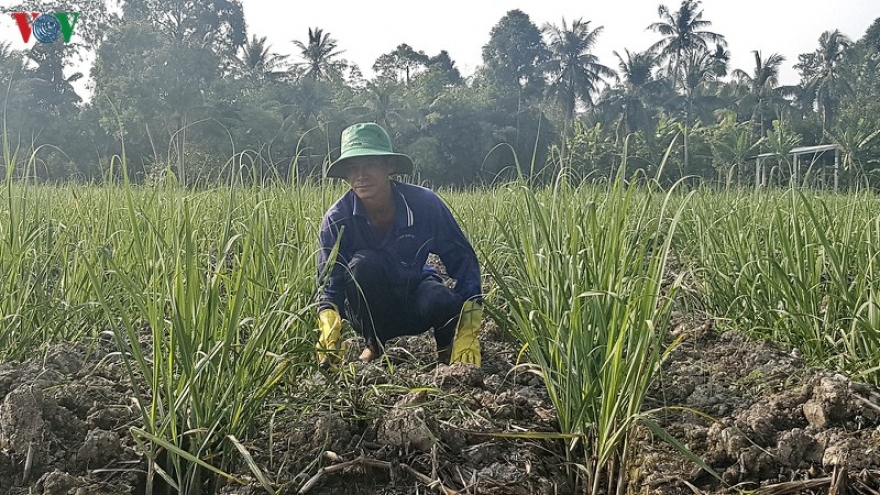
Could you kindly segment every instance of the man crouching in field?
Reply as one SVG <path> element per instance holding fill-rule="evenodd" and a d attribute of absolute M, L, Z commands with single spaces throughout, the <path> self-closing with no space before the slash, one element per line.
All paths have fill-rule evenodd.
<path fill-rule="evenodd" d="M 319 298 L 318 320 L 320 333 L 317 350 L 321 365 L 326 368 L 337 364 L 345 353 L 341 335 L 342 316 L 346 318 L 367 343 L 360 357 L 361 361 L 368 362 L 382 356 L 385 342 L 394 337 L 419 334 L 433 328 L 440 362 L 481 364 L 478 336 L 482 315 L 479 265 L 474 250 L 448 208 L 434 192 L 425 188 L 390 180 L 392 174 L 411 174 L 414 165 L 408 156 L 393 152 L 390 137 L 381 126 L 371 123 L 359 123 L 344 129 L 341 140 L 341 156 L 328 167 L 326 176 L 344 179 L 351 189 L 330 208 L 323 217 L 319 238 L 318 268 Z M 426 263 L 429 252 L 438 255 L 456 284 L 454 290 L 446 287 L 435 270 Z"/>

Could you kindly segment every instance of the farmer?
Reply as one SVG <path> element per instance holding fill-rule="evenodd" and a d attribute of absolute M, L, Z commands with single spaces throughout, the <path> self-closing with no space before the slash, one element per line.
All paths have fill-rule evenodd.
<path fill-rule="evenodd" d="M 341 336 L 342 318 L 346 318 L 367 343 L 359 359 L 368 362 L 382 356 L 385 342 L 397 336 L 419 334 L 433 328 L 437 347 L 438 362 L 481 364 L 478 336 L 482 315 L 479 265 L 474 250 L 444 202 L 430 189 L 391 180 L 390 175 L 412 173 L 414 163 L 408 156 L 393 152 L 390 138 L 382 127 L 373 123 L 359 123 L 344 129 L 341 138 L 341 156 L 328 167 L 326 176 L 342 179 L 352 188 L 325 212 L 320 228 L 318 260 L 318 319 L 320 335 L 316 350 L 322 367 L 330 367 L 341 361 L 345 348 Z M 426 263 L 429 252 L 438 255 L 456 284 L 453 290 L 445 286 L 436 271 Z"/>

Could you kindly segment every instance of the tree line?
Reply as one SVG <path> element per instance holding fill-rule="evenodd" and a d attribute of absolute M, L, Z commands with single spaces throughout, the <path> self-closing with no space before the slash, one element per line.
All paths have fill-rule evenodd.
<path fill-rule="evenodd" d="M 486 183 L 519 175 L 550 177 L 564 167 L 579 178 L 613 175 L 620 165 L 671 180 L 686 176 L 744 183 L 754 182 L 754 158 L 761 153 L 768 157 L 781 182 L 791 167 L 788 150 L 800 145 L 835 143 L 841 146 L 841 168 L 846 183 L 880 183 L 880 18 L 859 39 L 853 40 L 836 30 L 821 33 L 815 51 L 798 56 L 799 84 L 785 87 L 778 82 L 783 55 L 755 51 L 753 67 L 732 69 L 724 34 L 713 32 L 698 0 L 684 0 L 675 8 L 659 5 L 657 21 L 645 27 L 656 34 L 656 43 L 642 50 L 614 51 L 614 61 L 600 61 L 592 51 L 604 28 L 581 18 L 538 26 L 521 10 L 510 10 L 496 23 L 482 52 L 483 65 L 465 79 L 447 52 L 428 53 L 404 43 L 375 61 L 371 78 L 344 57 L 344 47 L 335 35 L 315 26 L 294 42 L 297 54 L 277 54 L 263 37 L 248 33 L 239 0 L 128 0 L 112 11 L 103 0 L 40 1 L 11 10 L 82 12 L 73 43 L 38 44 L 21 52 L 0 44 L 0 81 L 6 87 L 3 166 L 15 175 L 48 180 L 101 181 L 120 174 L 122 155 L 130 178 L 147 182 L 169 178 L 188 184 L 235 178 L 247 181 L 276 177 L 285 179 L 318 177 L 336 150 L 341 129 L 357 121 L 374 121 L 388 128 L 399 150 L 414 157 L 417 180 L 439 185 Z M 72 87 L 84 74 L 69 71 L 87 54 L 93 54 L 91 99 L 85 103 Z"/>

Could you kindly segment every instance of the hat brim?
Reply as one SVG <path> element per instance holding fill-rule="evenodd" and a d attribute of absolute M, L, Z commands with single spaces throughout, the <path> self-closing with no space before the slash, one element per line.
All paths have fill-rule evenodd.
<path fill-rule="evenodd" d="M 375 156 L 392 157 L 393 168 L 390 174 L 411 174 L 413 170 L 413 163 L 410 157 L 404 154 L 384 152 L 373 149 L 361 148 L 359 149 L 349 149 L 335 161 L 331 163 L 326 172 L 326 177 L 335 178 L 344 178 L 344 174 L 345 164 L 352 158 L 368 156 Z"/>

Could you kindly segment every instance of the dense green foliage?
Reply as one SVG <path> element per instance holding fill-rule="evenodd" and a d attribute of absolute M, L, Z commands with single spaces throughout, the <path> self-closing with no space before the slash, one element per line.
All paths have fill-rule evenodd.
<path fill-rule="evenodd" d="M 660 5 L 657 21 L 648 26 L 658 37 L 652 46 L 638 50 L 619 48 L 616 61 L 599 60 L 591 51 L 604 28 L 583 18 L 537 27 L 522 10 L 511 10 L 494 26 L 482 51 L 484 64 L 464 79 L 447 52 L 427 53 L 405 43 L 376 59 L 370 79 L 344 57 L 345 33 L 330 33 L 317 26 L 295 40 L 295 53 L 277 54 L 258 34 L 248 33 L 240 1 L 129 0 L 118 16 L 98 0 L 65 0 L 49 9 L 84 11 L 71 44 L 37 45 L 21 53 L 0 46 L 0 81 L 8 90 L 4 105 L 6 134 L 20 174 L 46 179 L 106 180 L 112 157 L 125 149 L 133 181 L 142 183 L 172 173 L 187 184 L 234 175 L 256 178 L 318 175 L 328 156 L 333 157 L 341 128 L 366 119 L 388 127 L 399 149 L 416 157 L 418 179 L 436 184 L 482 183 L 524 172 L 554 176 L 559 164 L 573 157 L 577 174 L 610 176 L 620 163 L 620 143 L 631 134 L 628 166 L 648 169 L 672 145 L 666 180 L 688 175 L 751 184 L 756 154 L 789 151 L 773 146 L 779 131 L 791 142 L 807 145 L 834 142 L 843 146 L 844 184 L 877 183 L 880 149 L 880 60 L 877 22 L 857 41 L 835 31 L 817 33 L 817 50 L 798 56 L 799 85 L 779 87 L 780 55 L 755 53 L 755 67 L 730 68 L 723 33 L 713 32 L 698 0 L 684 0 L 677 8 Z M 84 102 L 71 85 L 84 74 L 68 72 L 81 55 L 93 55 L 91 98 Z"/>

